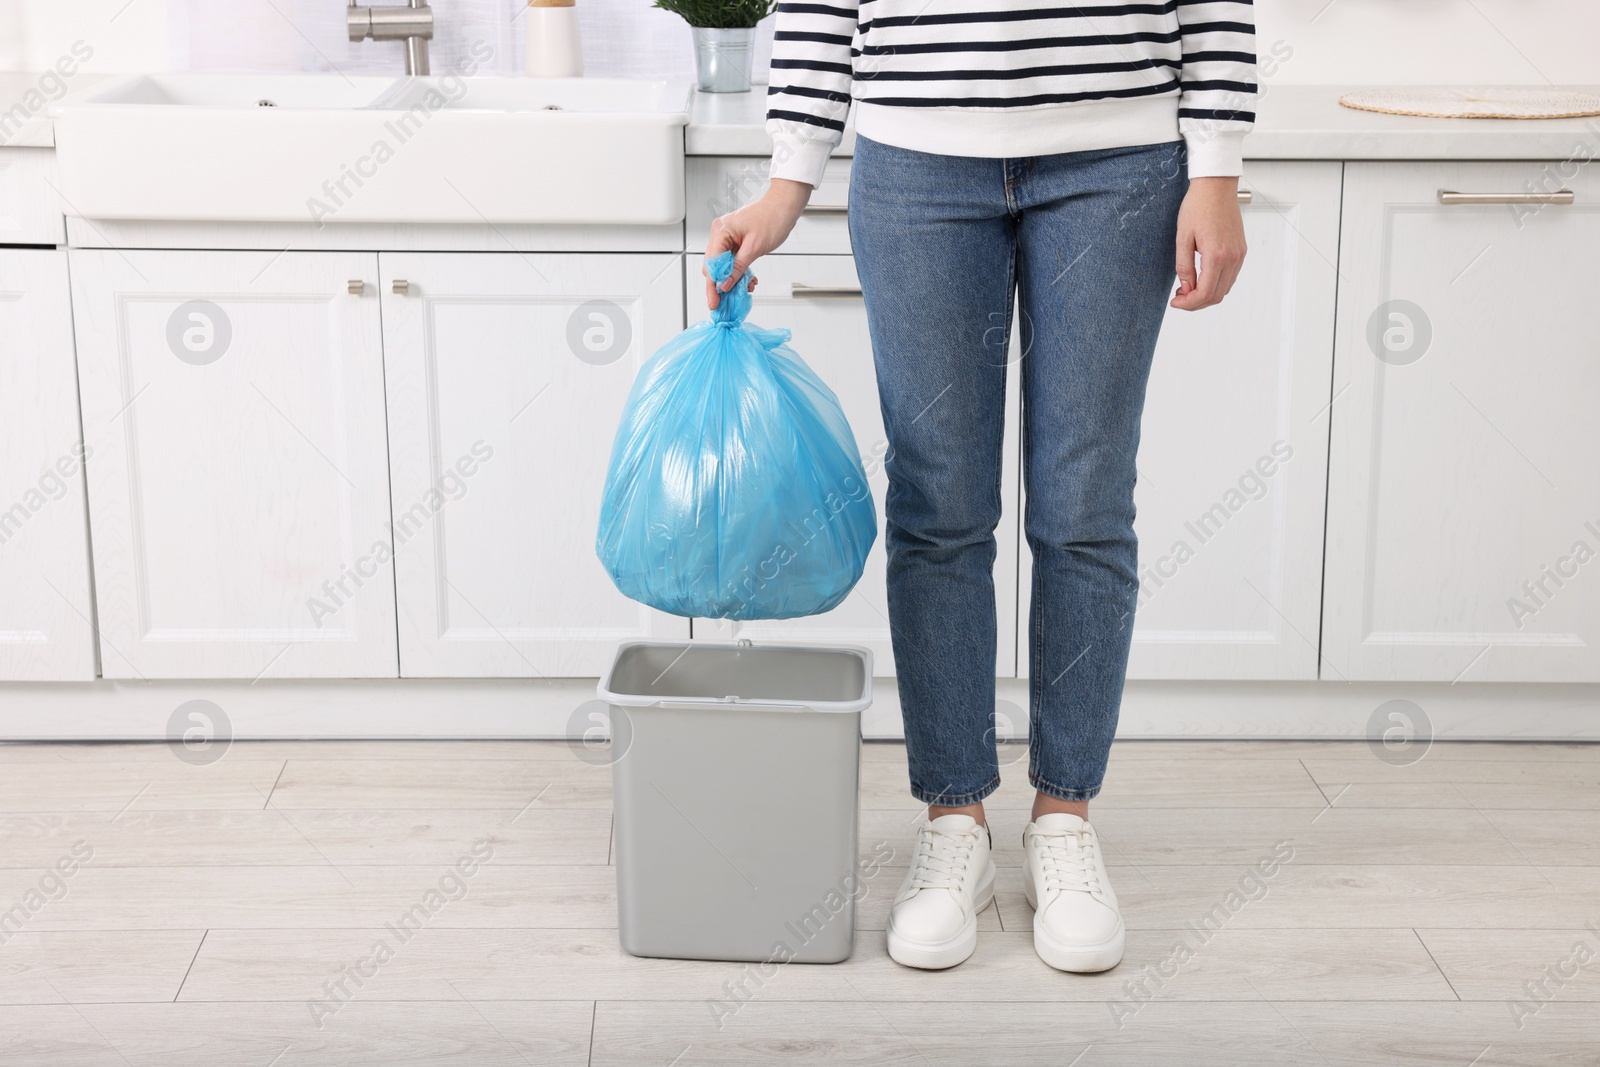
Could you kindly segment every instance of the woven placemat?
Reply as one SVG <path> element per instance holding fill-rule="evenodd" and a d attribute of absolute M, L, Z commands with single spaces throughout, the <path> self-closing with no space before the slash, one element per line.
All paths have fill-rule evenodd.
<path fill-rule="evenodd" d="M 1463 87 L 1399 87 L 1366 89 L 1341 95 L 1339 103 L 1349 108 L 1393 114 L 1448 118 L 1498 118 L 1521 119 L 1564 118 L 1600 115 L 1600 94 L 1555 88 Z"/>

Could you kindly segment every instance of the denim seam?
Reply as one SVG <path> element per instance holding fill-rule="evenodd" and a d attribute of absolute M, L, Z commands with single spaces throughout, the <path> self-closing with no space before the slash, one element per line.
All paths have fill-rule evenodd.
<path fill-rule="evenodd" d="M 1036 553 L 1031 572 L 1032 580 L 1029 592 L 1031 600 L 1031 615 L 1030 650 L 1032 663 L 1030 673 L 1030 722 L 1029 745 L 1030 776 L 1039 763 L 1041 744 L 1041 728 L 1044 697 L 1043 676 L 1044 671 L 1046 634 L 1044 610 L 1044 572 Z M 1024 449 L 1023 482 L 1026 490 L 1032 466 L 1032 430 L 1024 419 L 1023 440 Z M 1033 494 L 1029 494 L 1029 508 L 1033 506 Z M 1024 515 L 1024 534 L 1026 530 L 1027 519 Z M 1026 404 L 1027 389 L 1022 397 Z"/>
<path fill-rule="evenodd" d="M 1000 778 L 996 776 L 977 790 L 962 794 L 949 795 L 927 790 L 914 783 L 910 787 L 914 798 L 923 803 L 944 807 L 957 807 L 977 803 L 991 795 L 999 788 Z"/>
<path fill-rule="evenodd" d="M 1012 254 L 1007 261 L 1007 275 L 1004 290 L 1008 298 L 1005 304 L 1006 323 L 1004 334 L 1007 347 L 1002 356 L 1000 394 L 1002 414 L 1005 406 L 1007 384 L 1006 379 L 1009 366 L 1009 344 L 1012 329 L 1017 324 L 1013 312 L 1018 300 L 1018 284 L 1017 257 L 1020 251 L 1020 241 L 1014 241 Z M 1000 457 L 1000 462 L 995 465 L 994 498 L 994 513 L 998 515 L 1003 510 L 1004 452 L 1005 421 L 1003 416 L 998 422 L 996 438 L 994 444 L 994 454 Z M 1019 392 L 1021 391 L 1019 373 Z"/>
<path fill-rule="evenodd" d="M 1032 604 L 1031 659 L 1030 681 L 1031 685 L 1029 747 L 1030 775 L 1039 764 L 1042 745 L 1040 740 L 1044 697 L 1043 675 L 1045 658 L 1044 647 L 1046 638 L 1043 588 L 1044 582 L 1043 569 L 1036 560 L 1032 569 L 1032 586 L 1030 593 Z"/>

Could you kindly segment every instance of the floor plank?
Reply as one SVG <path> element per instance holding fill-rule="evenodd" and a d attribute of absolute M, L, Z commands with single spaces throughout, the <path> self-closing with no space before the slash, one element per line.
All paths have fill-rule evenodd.
<path fill-rule="evenodd" d="M 1556 929 L 1451 929 L 1419 928 L 1417 934 L 1460 996 L 1465 999 L 1505 1001 L 1519 1017 L 1528 1018 L 1540 1013 L 1550 1000 L 1600 1002 L 1600 916 L 1581 927 Z"/>
<path fill-rule="evenodd" d="M 1330 782 L 1321 786 L 1335 807 L 1398 810 L 1412 808 L 1458 809 L 1464 805 L 1484 810 L 1563 810 L 1592 812 L 1600 809 L 1600 789 L 1579 783 L 1530 781 L 1515 783 L 1462 783 L 1443 781 Z"/>
<path fill-rule="evenodd" d="M 668 1064 L 743 1067 L 748 1064 L 938 1067 L 1415 1067 L 1419 1065 L 1474 1067 L 1592 1067 L 1598 1061 L 1593 1034 L 1600 1031 L 1600 1010 L 1594 1005 L 1552 1005 L 1536 1032 L 1515 1030 L 1501 1005 L 1448 1002 L 1214 1003 L 1153 1002 L 1119 1023 L 1100 1003 L 1062 1004 L 1043 1012 L 1027 1004 L 978 1003 L 961 1012 L 939 1004 L 845 1002 L 773 1002 L 756 998 L 730 1016 L 713 1017 L 705 1005 L 679 1002 L 599 1002 L 596 1011 L 592 1065 L 599 1067 Z"/>
<path fill-rule="evenodd" d="M 1481 865 L 1506 861 L 1505 842 L 1487 814 L 1464 806 L 1453 809 L 1379 809 L 1335 807 L 1314 812 L 1298 808 L 1193 808 L 1187 809 L 1091 808 L 1091 820 L 1114 861 L 1137 864 L 1233 865 L 1254 862 L 1273 841 L 1292 839 L 1299 863 L 1365 865 L 1387 863 Z M 994 822 L 1015 823 L 1002 812 Z"/>
<path fill-rule="evenodd" d="M 762 998 L 790 1000 L 977 1001 L 1040 1002 L 1133 1000 L 1131 981 L 1158 968 L 1176 969 L 1176 977 L 1151 986 L 1155 999 L 1216 1000 L 1260 999 L 1250 984 L 1272 989 L 1273 999 L 1454 999 L 1454 993 L 1410 929 L 1260 931 L 1225 929 L 1204 940 L 1194 931 L 1179 928 L 1133 939 L 1122 966 L 1101 975 L 1063 975 L 1038 960 L 1030 935 L 993 931 L 981 938 L 973 958 L 948 972 L 918 971 L 888 960 L 880 931 L 861 932 L 852 958 L 843 964 L 778 966 L 761 982 Z M 762 978 L 758 965 L 637 959 L 623 953 L 612 931 L 472 930 L 425 927 L 404 941 L 392 930 L 211 931 L 193 965 L 181 1000 L 305 999 L 361 961 L 392 954 L 358 990 L 363 1000 L 449 1000 L 456 989 L 469 998 L 531 1000 L 573 998 L 723 1000 L 731 995 L 723 985 Z M 1186 939 L 1192 951 L 1174 965 L 1177 943 Z"/>
<path fill-rule="evenodd" d="M 104 812 L 109 816 L 131 811 L 210 809 L 262 809 L 284 764 L 282 760 L 223 760 L 207 765 L 191 765 L 165 750 L 166 759 L 128 762 L 58 763 L 35 762 L 7 765 L 0 777 L 0 813 L 85 811 Z"/>
<path fill-rule="evenodd" d="M 459 997 L 452 1003 L 387 1004 L 350 1000 L 331 1015 L 313 1016 L 305 1003 L 172 1003 L 156 1005 L 41 1005 L 0 1012 L 0 1062 L 9 1067 L 397 1067 L 587 1067 L 594 1006 L 588 1002 L 468 1002 Z"/>
<path fill-rule="evenodd" d="M 226 760 L 347 759 L 378 760 L 496 759 L 517 760 L 555 760 L 572 758 L 573 744 L 563 740 L 518 740 L 233 740 L 221 758 Z M 0 766 L 27 763 L 55 764 L 65 762 L 165 763 L 174 759 L 173 751 L 166 741 L 126 742 L 0 742 Z"/>
<path fill-rule="evenodd" d="M 117 1002 L 173 1002 L 205 933 L 202 929 L 146 931 L 52 931 L 26 927 L 6 938 L 0 948 L 0 1005 Z"/>
<path fill-rule="evenodd" d="M 1364 760 L 1307 758 L 1300 761 L 1316 782 L 1327 790 L 1346 784 L 1398 785 L 1432 783 L 1452 783 L 1468 788 L 1483 786 L 1557 785 L 1592 790 L 1600 786 L 1600 761 L 1531 759 L 1436 759 L 1429 752 L 1414 762 L 1400 765 L 1377 759 Z"/>
<path fill-rule="evenodd" d="M 522 809 L 530 807 L 611 809 L 611 768 L 593 765 L 568 756 L 564 758 L 534 760 L 441 759 L 435 760 L 289 760 L 271 797 L 274 805 L 288 810 L 318 808 L 348 810 L 417 808 L 430 809 Z"/>
<path fill-rule="evenodd" d="M 1334 740 L 1211 739 L 1165 740 L 1129 738 L 1116 740 L 1111 750 L 1111 761 L 1151 758 L 1201 760 L 1219 757 L 1250 758 L 1277 758 L 1369 761 L 1377 758 L 1373 745 L 1364 739 Z M 1426 750 L 1425 758 L 1432 760 L 1532 760 L 1547 761 L 1568 760 L 1600 764 L 1600 742 L 1441 741 L 1436 740 Z"/>
<path fill-rule="evenodd" d="M 1484 811 L 1485 817 L 1503 836 L 1508 845 L 1531 863 L 1543 866 L 1600 866 L 1600 819 L 1584 811 L 1495 809 Z"/>
<path fill-rule="evenodd" d="M 29 930 L 153 930 L 198 927 L 217 929 L 288 929 L 314 927 L 378 927 L 398 919 L 436 892 L 445 899 L 430 921 L 443 925 L 492 929 L 502 926 L 585 928 L 616 925 L 615 872 L 606 866 L 511 866 L 489 861 L 469 877 L 461 877 L 453 866 L 150 867 L 112 868 L 81 867 L 69 882 L 70 893 L 39 908 L 26 925 Z M 38 872 L 0 871 L 0 901 L 17 900 L 38 880 Z"/>
<path fill-rule="evenodd" d="M 611 818 L 609 810 L 545 808 L 528 809 L 392 810 L 282 809 L 254 811 L 129 811 L 112 822 L 102 812 L 0 814 L 0 868 L 32 868 L 50 865 L 77 841 L 93 842 L 95 866 L 192 866 L 421 865 L 451 863 L 480 839 L 490 842 L 500 863 L 548 865 L 605 864 L 607 857 L 606 838 Z"/>

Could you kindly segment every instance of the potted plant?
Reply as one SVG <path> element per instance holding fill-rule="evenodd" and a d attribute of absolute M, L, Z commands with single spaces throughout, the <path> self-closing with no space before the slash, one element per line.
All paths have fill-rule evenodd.
<path fill-rule="evenodd" d="M 776 0 L 656 0 L 653 6 L 680 15 L 690 26 L 694 35 L 698 88 L 708 92 L 745 92 L 751 89 L 752 42 L 754 26 L 774 9 Z"/>

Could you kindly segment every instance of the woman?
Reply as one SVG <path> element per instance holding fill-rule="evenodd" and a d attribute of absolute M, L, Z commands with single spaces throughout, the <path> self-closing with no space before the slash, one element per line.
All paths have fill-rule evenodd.
<path fill-rule="evenodd" d="M 775 143 L 770 186 L 760 200 L 716 221 L 706 255 L 736 249 L 735 279 L 788 236 L 842 131 L 853 98 L 857 133 L 849 194 L 851 238 L 863 290 L 889 447 L 886 522 L 889 609 L 913 795 L 929 807 L 907 877 L 890 910 L 887 950 L 902 965 L 938 969 L 962 963 L 976 948 L 976 915 L 992 901 L 994 869 L 982 802 L 1000 784 L 992 731 L 997 636 L 992 571 L 1000 503 L 1005 384 L 1014 301 L 1021 314 L 1025 530 L 1034 560 L 1030 618 L 1030 781 L 1037 792 L 1024 836 L 1024 892 L 1035 910 L 1034 943 L 1043 961 L 1064 971 L 1103 971 L 1121 960 L 1125 930 L 1086 807 L 1100 789 L 1118 714 L 1137 592 L 1133 489 L 1145 384 L 1166 305 L 1192 311 L 1218 303 L 1231 288 L 1246 251 L 1236 192 L 1255 84 L 1250 0 L 1164 0 L 1053 5 L 1037 0 L 828 0 L 778 4 L 767 127 Z"/>

